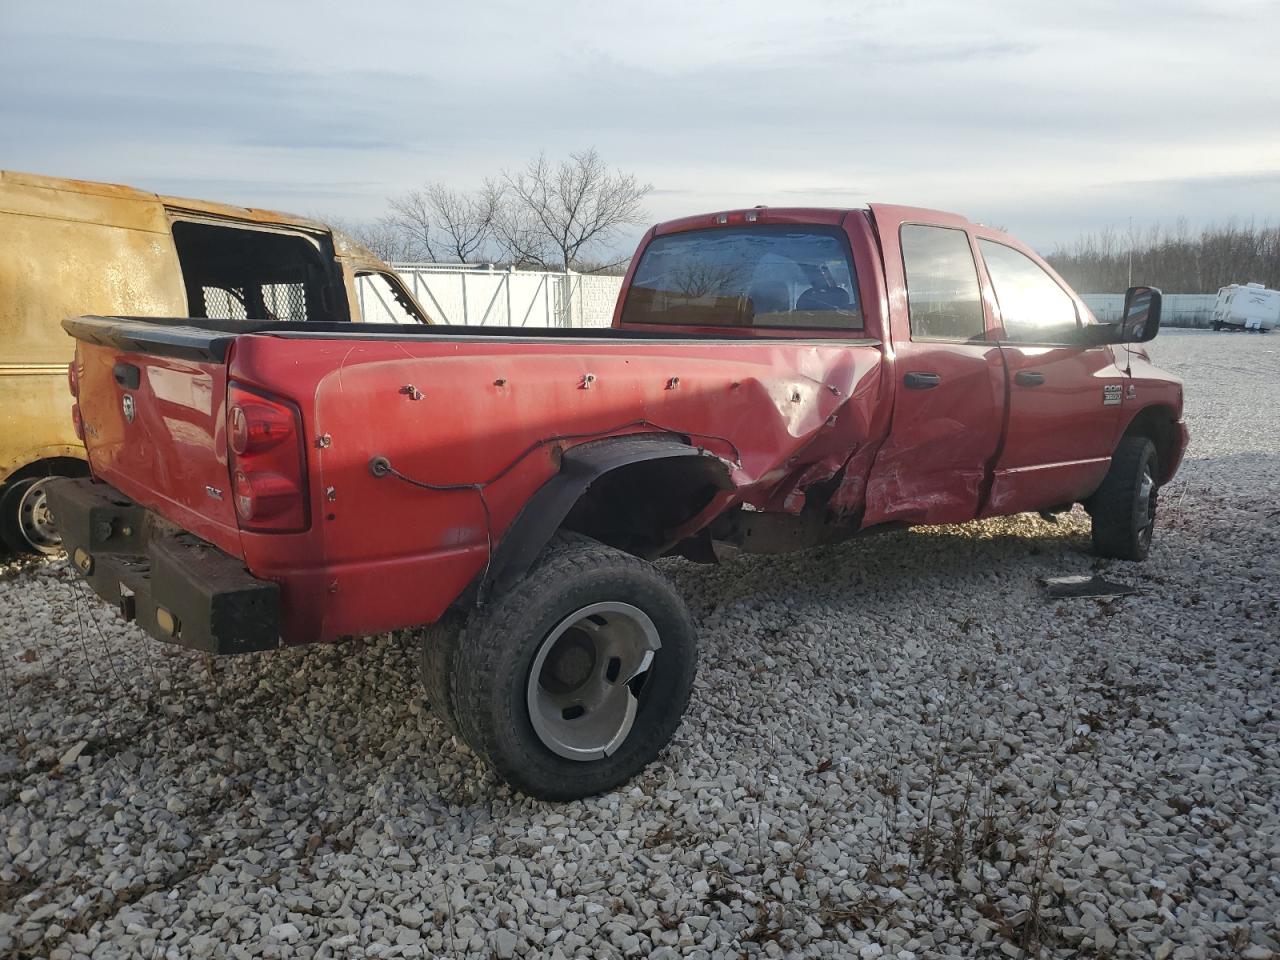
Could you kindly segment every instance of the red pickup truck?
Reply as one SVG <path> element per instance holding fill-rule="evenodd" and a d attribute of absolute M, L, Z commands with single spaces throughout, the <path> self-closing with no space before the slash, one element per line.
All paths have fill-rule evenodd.
<path fill-rule="evenodd" d="M 1087 506 L 1100 555 L 1139 561 L 1149 549 L 1159 487 L 1175 474 L 1187 441 L 1180 382 L 1154 367 L 1139 346 L 1159 329 L 1160 291 L 1134 287 L 1121 322 L 1102 325 L 1039 256 L 1004 233 L 937 211 L 879 205 L 853 210 L 754 208 L 693 217 L 655 226 L 643 238 L 621 291 L 612 329 L 518 329 L 79 317 L 63 324 L 79 342 L 70 374 L 74 418 L 87 448 L 93 479 L 59 481 L 49 498 L 71 561 L 100 594 L 157 638 L 212 653 L 255 651 L 424 625 L 423 671 L 429 699 L 450 727 L 518 789 L 545 798 L 581 797 L 622 783 L 655 757 L 677 727 L 694 679 L 696 632 L 682 601 L 651 561 L 671 554 L 710 563 L 734 551 L 790 551 L 880 529 Z"/>

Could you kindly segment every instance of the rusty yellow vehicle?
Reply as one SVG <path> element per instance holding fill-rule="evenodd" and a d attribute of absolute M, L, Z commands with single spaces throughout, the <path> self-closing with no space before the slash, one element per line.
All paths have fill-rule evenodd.
<path fill-rule="evenodd" d="M 388 265 L 357 243 L 317 221 L 264 210 L 162 196 L 123 186 L 0 171 L 0 538 L 12 551 L 52 553 L 60 546 L 44 497 L 47 479 L 57 476 L 81 476 L 87 473 L 82 443 L 73 426 L 67 380 L 75 342 L 60 327 L 65 317 L 85 314 L 338 322 L 427 323 L 432 322 Z"/>

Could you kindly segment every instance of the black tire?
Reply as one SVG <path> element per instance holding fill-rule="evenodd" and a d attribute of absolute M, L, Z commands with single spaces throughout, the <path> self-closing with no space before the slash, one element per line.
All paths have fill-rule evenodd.
<path fill-rule="evenodd" d="M 563 801 L 595 795 L 622 784 L 654 760 L 673 735 L 688 703 L 696 668 L 696 632 L 683 601 L 671 585 L 651 564 L 585 537 L 561 534 L 548 546 L 532 569 L 515 587 L 470 614 L 461 633 L 451 675 L 457 721 L 463 739 L 513 787 L 535 798 Z M 628 630 L 644 620 L 650 645 L 633 680 L 617 680 L 617 657 L 597 667 L 594 658 L 576 682 L 593 673 L 614 707 L 624 701 L 630 722 L 618 726 L 608 752 L 588 759 L 569 757 L 553 750 L 535 728 L 534 713 L 548 670 L 557 684 L 564 679 L 554 668 L 550 653 L 575 632 L 590 638 L 593 628 L 579 629 L 588 620 L 601 625 L 598 636 L 617 630 L 609 616 L 590 616 L 592 605 L 617 606 Z M 569 709 L 551 722 L 569 730 L 576 718 Z M 531 672 L 543 648 L 543 665 L 536 680 Z M 630 613 L 639 610 L 644 616 L 627 622 Z M 604 706 L 593 718 L 607 715 Z"/>
<path fill-rule="evenodd" d="M 1088 505 L 1092 518 L 1092 537 L 1094 552 L 1103 557 L 1135 561 L 1144 560 L 1148 555 L 1155 523 L 1158 494 L 1159 463 L 1155 446 L 1148 438 L 1140 436 L 1123 437 L 1114 454 L 1109 471 Z"/>
<path fill-rule="evenodd" d="M 1219 332 L 1223 329 L 1223 324 L 1215 320 L 1212 324 L 1212 328 L 1215 332 Z"/>
<path fill-rule="evenodd" d="M 427 705 L 443 724 L 452 737 L 459 734 L 452 698 L 450 679 L 462 617 L 457 611 L 449 610 L 437 621 L 422 628 L 419 632 L 420 642 L 419 673 Z"/>
<path fill-rule="evenodd" d="M 0 539 L 14 554 L 56 555 L 61 549 L 61 538 L 52 525 L 44 489 L 51 477 L 34 477 L 11 482 L 4 487 L 0 500 Z"/>

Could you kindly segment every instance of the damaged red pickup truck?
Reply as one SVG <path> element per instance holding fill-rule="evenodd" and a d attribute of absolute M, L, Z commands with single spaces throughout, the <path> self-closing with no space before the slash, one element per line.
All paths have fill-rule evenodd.
<path fill-rule="evenodd" d="M 1122 322 L 1102 325 L 1038 256 L 1005 234 L 939 211 L 876 205 L 853 210 L 755 208 L 659 224 L 643 238 L 619 298 L 612 330 L 547 330 L 79 317 L 64 324 L 79 341 L 70 380 L 94 478 L 58 482 L 49 495 L 69 556 L 97 592 L 158 638 L 215 654 L 262 650 L 425 624 L 423 675 L 431 704 L 467 743 L 518 789 L 546 798 L 580 797 L 619 785 L 655 757 L 677 728 L 696 669 L 695 630 L 680 598 L 650 561 L 670 554 L 708 562 L 733 551 L 790 551 L 893 525 L 952 523 L 1019 512 L 1089 508 L 1098 553 L 1136 561 L 1148 553 L 1159 487 L 1175 474 L 1186 443 L 1180 383 L 1152 366 L 1139 346 L 1159 329 L 1160 292 L 1134 287 Z"/>

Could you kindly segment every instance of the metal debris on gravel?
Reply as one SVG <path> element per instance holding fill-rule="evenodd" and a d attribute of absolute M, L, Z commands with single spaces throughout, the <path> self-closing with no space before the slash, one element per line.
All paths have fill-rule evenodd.
<path fill-rule="evenodd" d="M 739 559 L 718 567 L 663 564 L 688 599 L 702 635 L 700 674 L 686 721 L 662 759 L 624 789 L 587 801 L 554 806 L 515 795 L 484 770 L 419 702 L 413 635 L 219 661 L 208 672 L 200 657 L 150 641 L 89 595 L 63 561 L 10 565 L 0 575 L 0 958 L 225 957 L 1056 957 L 1280 957 L 1280 730 L 1276 678 L 1280 639 L 1275 507 L 1280 491 L 1280 417 L 1244 414 L 1280 410 L 1280 354 L 1270 339 L 1164 331 L 1151 352 L 1186 382 L 1193 444 L 1179 479 L 1163 492 L 1153 555 L 1145 564 L 1104 563 L 1088 555 L 1088 520 L 1077 510 L 1052 526 L 1033 516 L 887 535 L 793 556 Z M 1134 582 L 1141 596 L 1045 604 L 1038 578 L 1098 573 Z"/>
<path fill-rule="evenodd" d="M 1044 586 L 1047 597 L 1051 599 L 1112 598 L 1132 595 L 1138 592 L 1135 587 L 1109 579 L 1100 574 L 1086 575 L 1078 574 L 1065 576 L 1040 578 L 1040 583 Z"/>

